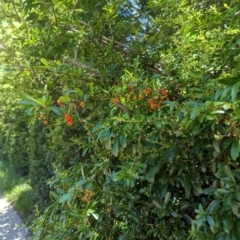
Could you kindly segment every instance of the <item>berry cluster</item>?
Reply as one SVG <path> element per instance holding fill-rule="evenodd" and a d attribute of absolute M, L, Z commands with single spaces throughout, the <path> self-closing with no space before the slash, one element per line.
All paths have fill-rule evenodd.
<path fill-rule="evenodd" d="M 156 91 L 153 90 L 150 86 L 144 89 L 138 89 L 132 85 L 131 84 L 128 88 L 129 92 L 126 94 L 125 98 L 127 103 L 131 106 L 135 108 L 137 107 L 140 109 L 145 109 L 151 112 L 151 111 L 160 109 L 164 101 L 169 100 L 175 100 L 175 98 L 169 96 L 169 91 L 165 89 L 161 88 L 160 88 Z M 112 101 L 116 106 L 120 101 L 119 99 L 116 95 L 112 100 Z"/>
<path fill-rule="evenodd" d="M 84 195 L 85 196 L 79 197 L 81 201 L 88 203 L 90 202 L 92 195 L 93 197 L 93 192 L 91 190 L 87 190 Z"/>
<path fill-rule="evenodd" d="M 38 118 L 39 120 L 43 120 L 43 124 L 46 125 L 50 124 L 49 123 L 47 119 L 45 119 L 43 114 L 41 113 Z"/>
<path fill-rule="evenodd" d="M 70 103 L 71 108 L 75 109 L 76 111 L 79 107 L 84 108 L 85 106 L 85 102 L 83 101 L 79 101 L 81 102 L 74 102 Z M 66 122 L 68 126 L 71 126 L 69 127 L 73 126 L 73 118 L 70 114 L 66 113 L 65 112 L 64 117 Z M 65 106 L 63 102 L 62 101 L 58 99 L 57 101 L 57 105 L 62 108 L 63 107 Z"/>
<path fill-rule="evenodd" d="M 71 115 L 70 117 L 70 115 L 66 113 L 67 114 L 64 114 L 65 119 L 68 126 L 73 126 L 73 119 Z"/>
<path fill-rule="evenodd" d="M 77 109 L 79 108 L 77 107 L 81 107 L 84 108 L 85 106 L 85 102 L 83 101 L 79 101 L 81 102 L 75 102 L 71 103 L 72 107 L 72 108 Z M 57 103 L 57 104 L 59 107 L 63 107 L 64 105 L 64 103 L 60 100 L 58 98 Z"/>

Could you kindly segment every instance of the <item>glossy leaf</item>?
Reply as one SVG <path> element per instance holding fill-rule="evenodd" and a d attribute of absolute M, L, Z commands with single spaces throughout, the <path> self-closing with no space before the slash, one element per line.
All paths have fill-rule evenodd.
<path fill-rule="evenodd" d="M 72 193 L 67 193 L 63 195 L 59 198 L 59 202 L 62 203 L 69 202 L 72 198 Z"/>
<path fill-rule="evenodd" d="M 215 227 L 215 223 L 212 217 L 208 215 L 207 217 L 207 221 L 210 226 Z"/>
<path fill-rule="evenodd" d="M 18 93 L 20 94 L 20 95 L 23 99 L 28 101 L 29 104 L 31 101 L 32 105 L 41 105 L 43 105 L 41 104 L 43 103 L 38 100 L 34 98 L 23 92 Z"/>
<path fill-rule="evenodd" d="M 235 102 L 237 97 L 237 95 L 239 91 L 240 81 L 236 83 L 232 86 L 231 95 L 232 102 Z"/>
<path fill-rule="evenodd" d="M 238 141 L 234 140 L 231 146 L 231 157 L 234 161 L 238 158 L 239 154 L 239 145 Z"/>

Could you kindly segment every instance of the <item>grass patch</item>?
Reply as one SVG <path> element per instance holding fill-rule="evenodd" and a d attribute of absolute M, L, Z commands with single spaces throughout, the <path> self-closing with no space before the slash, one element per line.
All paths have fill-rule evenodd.
<path fill-rule="evenodd" d="M 33 196 L 33 191 L 27 179 L 21 176 L 17 172 L 8 162 L 1 160 L 0 161 L 0 191 L 8 200 L 12 204 L 14 208 L 22 218 L 24 223 L 27 225 L 31 225 L 33 218 L 34 205 Z"/>

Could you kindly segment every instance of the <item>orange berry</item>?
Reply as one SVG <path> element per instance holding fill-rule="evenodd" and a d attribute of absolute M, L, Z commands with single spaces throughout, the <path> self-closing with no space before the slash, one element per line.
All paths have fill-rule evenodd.
<path fill-rule="evenodd" d="M 82 101 L 81 100 L 80 105 L 83 109 L 85 107 L 85 103 L 86 102 Z"/>
<path fill-rule="evenodd" d="M 44 125 L 48 125 L 49 121 L 48 123 L 48 120 L 44 119 L 46 120 L 43 121 Z"/>
<path fill-rule="evenodd" d="M 65 114 L 64 116 L 68 126 L 72 126 L 73 125 L 73 121 L 72 116 L 68 115 L 70 114 Z"/>
<path fill-rule="evenodd" d="M 63 106 L 63 102 L 61 100 L 57 100 L 57 104 L 61 107 Z"/>
<path fill-rule="evenodd" d="M 148 87 L 145 91 L 145 94 L 148 95 L 152 92 L 152 88 Z"/>
<path fill-rule="evenodd" d="M 115 105 L 116 104 L 120 102 L 118 98 L 113 98 L 112 101 Z"/>
<path fill-rule="evenodd" d="M 148 103 L 151 105 L 154 104 L 154 100 L 152 99 L 148 99 Z"/>
<path fill-rule="evenodd" d="M 130 92 L 131 90 L 132 92 L 134 88 L 131 84 L 129 87 Z"/>
<path fill-rule="evenodd" d="M 75 103 L 73 103 L 73 108 L 76 109 L 78 108 L 78 105 Z"/>

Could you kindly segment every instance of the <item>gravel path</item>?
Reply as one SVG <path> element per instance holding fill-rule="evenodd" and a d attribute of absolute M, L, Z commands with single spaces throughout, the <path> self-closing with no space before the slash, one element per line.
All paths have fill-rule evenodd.
<path fill-rule="evenodd" d="M 24 240 L 31 239 L 30 234 L 28 230 L 22 226 L 22 222 L 20 218 L 17 214 L 13 209 L 9 202 L 1 195 L 0 196 L 0 240 Z"/>

